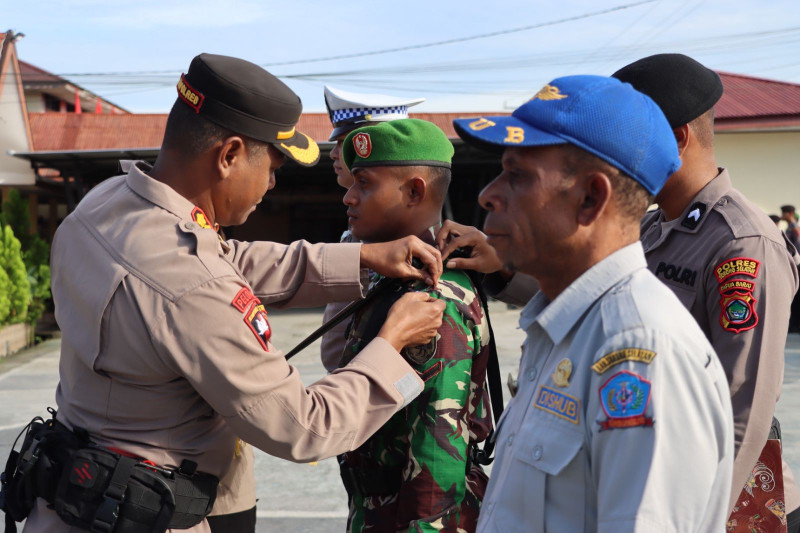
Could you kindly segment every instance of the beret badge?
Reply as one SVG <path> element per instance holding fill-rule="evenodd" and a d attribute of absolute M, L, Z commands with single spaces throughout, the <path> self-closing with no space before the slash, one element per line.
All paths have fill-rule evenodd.
<path fill-rule="evenodd" d="M 368 133 L 361 132 L 353 137 L 353 145 L 356 153 L 359 157 L 364 158 L 368 158 L 372 151 L 372 146 L 371 139 Z"/>

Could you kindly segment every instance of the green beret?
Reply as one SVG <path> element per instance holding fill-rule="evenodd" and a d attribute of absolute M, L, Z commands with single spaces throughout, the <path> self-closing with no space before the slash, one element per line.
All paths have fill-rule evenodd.
<path fill-rule="evenodd" d="M 343 143 L 342 154 L 343 159 L 348 168 L 378 166 L 433 166 L 450 168 L 454 150 L 453 145 L 442 130 L 433 123 L 417 119 L 400 119 L 355 129 L 347 135 Z"/>

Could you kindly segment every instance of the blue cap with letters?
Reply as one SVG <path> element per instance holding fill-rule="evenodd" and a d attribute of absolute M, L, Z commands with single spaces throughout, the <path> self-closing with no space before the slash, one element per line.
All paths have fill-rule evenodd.
<path fill-rule="evenodd" d="M 573 144 L 602 159 L 634 179 L 653 195 L 657 194 L 669 177 L 681 164 L 674 135 L 663 113 L 654 101 L 628 84 L 611 77 L 580 75 L 557 78 L 546 85 L 530 100 L 515 110 L 511 116 L 484 117 L 454 120 L 454 126 L 459 136 L 466 141 L 489 148 L 545 146 L 564 144 Z"/>

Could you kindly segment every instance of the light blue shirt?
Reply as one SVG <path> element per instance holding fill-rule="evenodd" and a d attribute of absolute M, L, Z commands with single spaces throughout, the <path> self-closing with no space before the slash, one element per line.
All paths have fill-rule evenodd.
<path fill-rule="evenodd" d="M 733 464 L 733 427 L 730 397 L 726 377 L 712 348 L 694 320 L 673 293 L 648 271 L 641 245 L 637 242 L 617 251 L 584 273 L 551 303 L 540 291 L 523 309 L 519 324 L 527 333 L 520 364 L 519 389 L 502 416 L 497 433 L 496 459 L 477 529 L 484 532 L 697 532 L 724 531 Z"/>

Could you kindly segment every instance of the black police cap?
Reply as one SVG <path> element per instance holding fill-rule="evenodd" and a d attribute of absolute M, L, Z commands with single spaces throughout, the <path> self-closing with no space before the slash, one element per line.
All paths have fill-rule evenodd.
<path fill-rule="evenodd" d="M 723 85 L 718 74 L 690 57 L 680 54 L 658 54 L 641 59 L 626 66 L 615 72 L 612 76 L 624 82 L 630 83 L 634 88 L 652 98 L 662 110 L 672 128 L 687 124 L 713 107 L 723 94 Z"/>
<path fill-rule="evenodd" d="M 277 78 L 259 66 L 241 59 L 221 55 L 201 54 L 192 59 L 188 73 L 182 74 L 177 86 L 179 99 L 205 118 L 223 127 L 256 140 L 269 143 L 295 161 L 304 166 L 312 166 L 318 162 L 320 154 L 319 147 L 311 138 L 295 129 L 302 110 L 300 98 L 287 86 Z"/>

